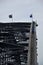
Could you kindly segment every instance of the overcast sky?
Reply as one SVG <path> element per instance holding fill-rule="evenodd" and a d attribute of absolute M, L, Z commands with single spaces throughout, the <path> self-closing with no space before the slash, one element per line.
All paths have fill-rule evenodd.
<path fill-rule="evenodd" d="M 10 15 L 8 14 L 12 14 L 13 16 L 13 21 L 20 21 L 18 20 L 25 21 L 29 21 L 30 20 L 30 16 L 29 18 L 30 14 L 33 14 L 33 18 L 36 20 L 37 20 L 38 25 L 39 25 L 37 29 L 37 33 L 38 41 L 38 61 L 39 65 L 43 65 L 43 0 L 0 0 L 0 22 L 7 21 L 11 21 L 8 16 Z"/>

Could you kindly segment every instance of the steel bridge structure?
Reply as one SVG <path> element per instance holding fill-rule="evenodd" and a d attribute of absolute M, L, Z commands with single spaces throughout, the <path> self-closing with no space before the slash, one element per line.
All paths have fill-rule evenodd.
<path fill-rule="evenodd" d="M 24 22 L 22 23 L 23 22 L 19 23 L 21 22 L 7 23 L 0 23 L 0 65 L 37 65 L 37 41 L 36 28 L 37 24 L 33 21 L 34 22 L 30 22 L 26 23 L 28 22 Z"/>

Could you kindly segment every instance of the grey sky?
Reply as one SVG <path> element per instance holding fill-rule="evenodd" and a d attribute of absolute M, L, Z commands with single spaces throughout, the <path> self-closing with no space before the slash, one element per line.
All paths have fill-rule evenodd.
<path fill-rule="evenodd" d="M 42 4 L 43 0 L 0 0 L 0 19 L 1 23 L 3 21 L 10 21 L 9 17 L 8 16 L 9 14 L 13 14 L 13 21 L 19 21 L 20 20 L 25 21 L 30 20 L 29 15 L 32 13 L 35 20 L 37 20 L 38 25 L 39 25 L 37 29 L 38 43 L 38 59 L 39 65 L 43 65 L 43 36 L 42 38 L 43 32 L 43 2 Z"/>

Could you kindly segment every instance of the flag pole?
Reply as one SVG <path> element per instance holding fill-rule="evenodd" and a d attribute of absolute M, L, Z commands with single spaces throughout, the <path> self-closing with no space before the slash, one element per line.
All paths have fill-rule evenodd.
<path fill-rule="evenodd" d="M 33 23 L 33 15 L 31 13 L 30 17 Z"/>
<path fill-rule="evenodd" d="M 11 13 L 9 16 L 10 20 L 11 18 L 13 23 L 13 17 Z"/>

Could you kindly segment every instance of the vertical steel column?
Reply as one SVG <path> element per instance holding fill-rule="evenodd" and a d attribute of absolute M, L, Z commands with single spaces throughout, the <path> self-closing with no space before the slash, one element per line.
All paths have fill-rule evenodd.
<path fill-rule="evenodd" d="M 36 65 L 37 61 L 36 60 L 37 55 L 36 57 L 36 23 L 34 22 L 32 22 L 32 28 L 31 39 L 31 45 L 30 49 L 31 47 L 30 52 L 31 52 L 30 55 L 30 65 Z"/>

